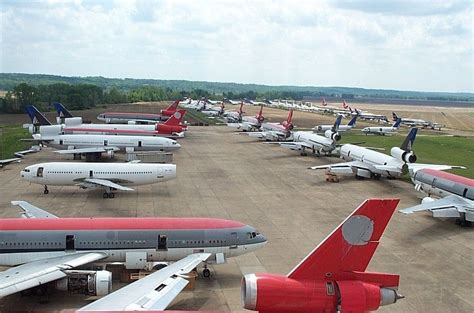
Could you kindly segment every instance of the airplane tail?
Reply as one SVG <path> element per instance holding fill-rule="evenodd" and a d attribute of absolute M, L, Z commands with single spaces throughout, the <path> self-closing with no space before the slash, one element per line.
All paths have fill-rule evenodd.
<path fill-rule="evenodd" d="M 397 121 L 398 117 L 396 113 L 394 112 L 392 112 L 393 121 Z"/>
<path fill-rule="evenodd" d="M 256 116 L 256 117 L 259 122 L 263 122 L 264 121 L 263 110 L 263 103 L 260 108 L 260 110 Z"/>
<path fill-rule="evenodd" d="M 410 131 L 404 141 L 400 147 L 400 149 L 404 150 L 405 151 L 412 151 L 412 147 L 414 143 L 418 129 L 419 128 L 411 128 Z"/>
<path fill-rule="evenodd" d="M 359 279 L 379 284 L 383 287 L 398 287 L 399 276 L 394 274 L 370 273 L 365 271 L 378 246 L 381 237 L 398 204 L 399 199 L 368 199 L 363 203 L 348 217 L 286 276 L 293 279 L 308 280 L 332 280 L 339 281 Z"/>
<path fill-rule="evenodd" d="M 33 125 L 38 125 L 42 126 L 47 125 L 53 125 L 47 119 L 35 106 L 31 105 L 27 105 L 26 108 L 27 113 L 29 116 L 31 120 Z"/>
<path fill-rule="evenodd" d="M 356 125 L 356 121 L 358 116 L 356 115 L 353 117 L 352 118 L 347 125 L 348 126 L 354 126 Z"/>
<path fill-rule="evenodd" d="M 242 114 L 246 112 L 243 111 L 244 102 L 242 101 L 239 108 L 237 112 L 238 112 L 240 116 Z"/>
<path fill-rule="evenodd" d="M 70 118 L 74 117 L 70 111 L 69 112 L 65 106 L 58 102 L 54 102 L 53 104 L 58 114 L 58 117 L 63 118 Z"/>
<path fill-rule="evenodd" d="M 176 100 L 166 109 L 164 110 L 166 111 L 176 111 L 178 107 L 180 100 Z"/>
<path fill-rule="evenodd" d="M 401 123 L 401 118 L 397 118 L 395 122 L 392 126 L 392 127 L 396 128 L 400 128 L 399 127 Z"/>
<path fill-rule="evenodd" d="M 342 115 L 338 115 L 332 128 L 332 132 L 334 133 L 338 131 L 343 116 Z"/>
<path fill-rule="evenodd" d="M 344 99 L 343 100 L 343 108 L 346 109 L 349 107 L 346 103 Z"/>
<path fill-rule="evenodd" d="M 324 97 L 322 99 L 322 106 L 327 106 L 327 103 Z"/>
<path fill-rule="evenodd" d="M 179 110 L 178 110 L 171 115 L 169 119 L 164 122 L 163 125 L 173 126 L 177 126 L 180 125 L 180 124 L 183 119 L 185 114 L 186 114 L 186 110 L 182 109 L 181 109 Z"/>

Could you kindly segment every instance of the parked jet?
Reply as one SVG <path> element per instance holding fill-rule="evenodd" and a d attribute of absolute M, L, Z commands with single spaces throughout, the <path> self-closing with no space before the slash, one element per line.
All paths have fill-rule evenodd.
<path fill-rule="evenodd" d="M 255 117 L 249 116 L 241 116 L 240 120 L 239 122 L 235 122 L 227 123 L 227 126 L 233 127 L 238 129 L 242 129 L 244 131 L 258 131 L 261 127 L 262 124 L 264 120 L 263 111 L 263 105 L 261 105 L 260 110 Z"/>
<path fill-rule="evenodd" d="M 328 175 L 336 176 L 337 175 L 355 175 L 357 179 L 368 178 L 380 179 L 383 176 L 389 178 L 397 178 L 408 173 L 413 173 L 422 168 L 429 168 L 443 170 L 455 168 L 465 168 L 461 166 L 440 165 L 432 164 L 414 164 L 417 158 L 412 149 L 418 128 L 412 128 L 400 148 L 398 147 L 392 147 L 390 155 L 371 150 L 371 149 L 350 144 L 343 144 L 340 150 L 341 158 L 349 162 L 338 163 L 319 166 L 315 166 L 308 168 L 314 170 L 325 169 Z"/>
<path fill-rule="evenodd" d="M 347 125 L 340 125 L 338 129 L 338 132 L 343 132 L 351 130 L 352 128 L 356 126 L 357 115 L 354 115 Z M 329 130 L 333 129 L 334 125 L 318 125 L 313 128 L 314 133 L 315 132 L 325 132 L 328 130 Z"/>
<path fill-rule="evenodd" d="M 64 111 L 69 112 L 61 103 L 55 103 L 55 106 L 58 111 L 63 113 L 62 116 L 69 116 L 61 120 L 65 123 L 57 125 L 52 125 L 36 107 L 32 106 L 27 106 L 27 111 L 32 122 L 36 120 L 42 122 L 37 122 L 36 126 L 30 128 L 30 133 L 38 133 L 42 135 L 63 134 L 82 134 L 123 135 L 154 136 L 159 136 L 171 138 L 177 138 L 184 137 L 184 132 L 188 126 L 180 124 L 186 112 L 185 110 L 176 110 L 169 119 L 162 123 L 156 123 L 155 125 L 147 124 L 99 124 L 83 123 L 82 117 L 74 117 L 69 113 L 64 113 Z"/>
<path fill-rule="evenodd" d="M 244 112 L 243 109 L 244 103 L 242 102 L 239 107 L 240 108 L 235 111 L 226 111 L 222 114 L 225 118 L 228 124 L 229 123 L 238 123 L 242 121 Z"/>
<path fill-rule="evenodd" d="M 367 272 L 366 269 L 378 246 L 382 235 L 399 201 L 398 199 L 369 199 L 364 202 L 290 272 L 286 276 L 278 274 L 263 273 L 249 274 L 245 275 L 241 284 L 241 303 L 245 309 L 268 313 L 284 313 L 289 312 L 296 313 L 319 312 L 367 312 L 376 310 L 381 306 L 395 303 L 404 297 L 398 294 L 399 281 L 400 277 L 396 274 L 372 272 Z"/>
<path fill-rule="evenodd" d="M 110 292 L 112 285 L 112 276 L 109 271 L 96 269 L 106 264 L 120 262 L 128 269 L 143 269 L 149 267 L 149 262 L 162 261 L 179 261 L 81 309 L 86 311 L 101 310 L 142 310 L 147 309 L 164 310 L 187 284 L 182 274 L 189 272 L 203 261 L 220 264 L 225 262 L 227 258 L 253 252 L 266 244 L 267 239 L 254 228 L 236 221 L 206 218 L 59 218 L 54 215 L 23 201 L 13 201 L 12 204 L 20 206 L 23 210 L 22 218 L 14 218 L 0 219 L 0 266 L 13 267 L 0 273 L 0 298 L 35 287 L 47 284 L 61 290 L 95 296 L 105 296 Z M 209 276 L 210 272 L 206 265 L 202 275 Z"/>
<path fill-rule="evenodd" d="M 306 155 L 306 149 L 311 150 L 313 154 L 324 155 L 328 155 L 335 150 L 336 146 L 336 142 L 342 138 L 338 132 L 339 125 L 343 116 L 339 115 L 336 120 L 331 130 L 326 130 L 324 136 L 316 134 L 312 132 L 308 132 L 302 131 L 293 132 L 293 141 L 279 142 L 280 146 L 293 150 L 301 151 L 301 155 L 304 156 Z"/>
<path fill-rule="evenodd" d="M 429 128 L 435 130 L 441 130 L 441 128 L 445 126 L 441 124 L 421 119 L 417 119 L 401 118 L 401 124 L 404 125 L 411 127 L 415 127 L 416 126 L 425 128 Z M 394 121 L 398 119 L 397 113 L 393 112 L 392 113 L 393 119 Z"/>
<path fill-rule="evenodd" d="M 48 186 L 78 186 L 84 189 L 90 188 L 93 189 L 101 188 L 105 189 L 103 196 L 105 198 L 114 198 L 113 190 L 130 191 L 134 191 L 129 186 L 146 185 L 169 180 L 176 178 L 176 165 L 172 164 L 140 163 L 128 162 L 130 163 L 94 163 L 60 162 L 50 162 L 31 165 L 22 170 L 20 174 L 23 179 L 32 183 L 44 185 L 44 195 L 49 193 Z"/>
<path fill-rule="evenodd" d="M 262 123 L 261 127 L 261 131 L 257 132 L 252 132 L 246 133 L 250 136 L 255 137 L 269 141 L 277 141 L 290 139 L 292 135 L 292 129 L 295 127 L 292 123 L 293 110 L 290 110 L 288 116 L 287 120 L 281 123 Z"/>
<path fill-rule="evenodd" d="M 349 106 L 349 110 L 350 110 L 352 115 L 357 115 L 360 119 L 367 120 L 372 120 L 388 122 L 387 118 L 385 115 L 381 114 L 376 114 L 368 112 L 364 112 L 357 109 L 352 110 Z"/>
<path fill-rule="evenodd" d="M 398 132 L 401 122 L 401 118 L 398 118 L 391 127 L 366 127 L 361 130 L 361 131 L 367 135 L 369 134 L 386 135 L 391 135 Z"/>
<path fill-rule="evenodd" d="M 167 109 L 161 110 L 160 114 L 143 113 L 135 112 L 137 113 L 127 112 L 105 112 L 98 115 L 96 119 L 104 121 L 107 123 L 149 123 L 154 124 L 159 121 L 163 121 L 168 119 L 177 109 L 180 101 L 176 99 Z"/>
<path fill-rule="evenodd" d="M 19 163 L 21 162 L 21 158 L 17 157 L 17 158 L 4 159 L 0 160 L 0 168 L 4 167 L 9 164 L 14 163 Z"/>
<path fill-rule="evenodd" d="M 457 218 L 457 223 L 463 226 L 470 226 L 474 220 L 474 180 L 453 174 L 441 171 L 429 169 L 422 169 L 414 173 L 412 180 L 415 184 L 415 189 L 429 195 L 423 199 L 421 204 L 401 210 L 402 213 L 409 214 L 424 211 L 429 211 L 433 217 L 446 218 Z M 440 199 L 432 198 L 433 195 Z"/>

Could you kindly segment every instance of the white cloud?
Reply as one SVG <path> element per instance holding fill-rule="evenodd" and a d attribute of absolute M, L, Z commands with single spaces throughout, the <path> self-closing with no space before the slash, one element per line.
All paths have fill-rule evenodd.
<path fill-rule="evenodd" d="M 351 86 L 414 90 L 451 91 L 474 91 L 473 12 L 472 2 L 429 2 L 410 6 L 410 2 L 382 1 L 380 6 L 369 2 L 262 1 L 187 1 L 183 0 L 143 1 L 63 1 L 33 2 L 2 1 L 1 6 L 2 35 L 1 40 L 1 72 L 49 73 L 67 75 L 202 80 L 273 84 L 331 86 Z"/>

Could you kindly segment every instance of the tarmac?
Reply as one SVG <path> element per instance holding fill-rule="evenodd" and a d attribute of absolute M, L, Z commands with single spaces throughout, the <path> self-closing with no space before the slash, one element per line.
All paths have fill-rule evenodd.
<path fill-rule="evenodd" d="M 399 209 L 420 203 L 422 195 L 415 191 L 412 184 L 399 180 L 361 181 L 343 177 L 339 183 L 326 183 L 324 172 L 309 171 L 306 167 L 340 161 L 336 158 L 307 156 L 273 145 L 265 144 L 251 137 L 235 134 L 232 129 L 221 126 L 205 127 L 190 127 L 185 138 L 180 140 L 182 148 L 175 153 L 173 162 L 177 164 L 177 179 L 163 183 L 136 187 L 134 192 L 116 192 L 115 199 L 102 199 L 102 190 L 82 190 L 78 188 L 50 186 L 48 195 L 43 195 L 43 186 L 31 184 L 20 179 L 19 172 L 23 167 L 35 163 L 69 159 L 52 153 L 50 149 L 26 156 L 20 164 L 12 164 L 0 170 L 0 217 L 18 217 L 19 209 L 10 204 L 10 200 L 24 200 L 61 217 L 117 216 L 124 217 L 170 216 L 179 217 L 210 217 L 232 219 L 254 226 L 268 238 L 268 244 L 259 251 L 228 260 L 226 264 L 213 266 L 211 279 L 199 278 L 195 290 L 182 292 L 168 309 L 175 310 L 244 311 L 240 305 L 240 280 L 243 274 L 255 272 L 270 272 L 286 274 L 362 202 L 368 198 L 401 198 Z M 395 213 L 369 266 L 368 271 L 395 273 L 401 276 L 399 292 L 407 297 L 395 304 L 380 308 L 380 312 L 474 312 L 474 228 L 463 228 L 455 225 L 454 220 L 441 220 L 424 213 L 407 216 L 400 213 Z M 0 300 L 0 312 L 19 310 L 35 310 L 44 311 L 79 308 L 91 301 L 86 297 L 57 291 L 45 297 L 13 295 Z"/>

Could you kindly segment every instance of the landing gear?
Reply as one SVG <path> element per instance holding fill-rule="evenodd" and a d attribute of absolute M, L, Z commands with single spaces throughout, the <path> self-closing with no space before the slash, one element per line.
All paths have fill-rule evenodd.
<path fill-rule="evenodd" d="M 45 184 L 43 193 L 45 194 L 49 194 L 49 191 L 47 185 L 46 186 Z"/>
<path fill-rule="evenodd" d="M 305 150 L 305 148 L 303 148 L 301 153 L 299 154 L 302 156 L 307 156 L 307 154 Z"/>
<path fill-rule="evenodd" d="M 355 176 L 357 180 L 362 180 L 365 178 L 363 176 L 357 175 Z"/>
<path fill-rule="evenodd" d="M 73 156 L 73 159 L 76 160 L 81 160 L 81 154 L 76 154 L 76 152 Z"/>
<path fill-rule="evenodd" d="M 115 196 L 113 192 L 104 192 L 103 194 L 103 198 L 114 198 Z"/>
<path fill-rule="evenodd" d="M 203 277 L 208 278 L 211 276 L 211 272 L 210 271 L 207 267 L 207 265 L 204 265 L 204 268 L 202 273 L 203 275 Z"/>
<path fill-rule="evenodd" d="M 468 227 L 472 226 L 472 222 L 465 219 L 465 215 L 464 214 L 460 217 L 462 218 L 456 219 L 456 225 L 458 225 L 462 227 Z"/>
<path fill-rule="evenodd" d="M 381 175 L 379 174 L 373 174 L 374 181 L 375 180 L 380 180 L 381 179 Z"/>

